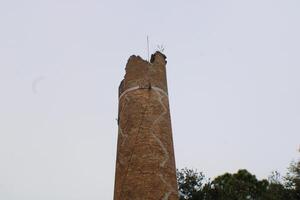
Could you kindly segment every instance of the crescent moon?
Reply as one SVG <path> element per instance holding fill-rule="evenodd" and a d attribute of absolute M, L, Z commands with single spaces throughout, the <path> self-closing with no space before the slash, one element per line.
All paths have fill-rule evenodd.
<path fill-rule="evenodd" d="M 39 82 L 45 79 L 45 77 L 41 76 L 39 77 L 37 77 L 34 81 L 33 79 L 32 86 L 32 90 L 34 94 L 37 94 L 38 93 L 37 86 Z"/>

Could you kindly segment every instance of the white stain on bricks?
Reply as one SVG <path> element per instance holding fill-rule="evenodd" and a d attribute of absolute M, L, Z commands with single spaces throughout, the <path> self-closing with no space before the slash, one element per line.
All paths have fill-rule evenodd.
<path fill-rule="evenodd" d="M 126 127 L 122 128 L 120 123 L 120 119 L 118 119 L 118 133 L 119 133 L 121 137 L 120 138 L 121 146 L 124 146 L 127 138 L 128 136 L 129 135 L 125 133 L 124 134 L 123 129 L 126 129 Z M 123 112 L 130 100 L 128 96 L 125 96 L 125 102 L 124 104 L 120 110 L 119 114 L 120 116 L 122 112 Z M 125 161 L 122 158 L 122 156 L 118 156 L 117 162 L 118 162 L 123 166 L 125 165 Z M 118 116 L 119 118 L 121 117 L 119 116 Z"/>
<path fill-rule="evenodd" d="M 166 193 L 163 199 L 163 200 L 167 200 L 168 198 L 172 193 L 173 192 L 179 196 L 179 194 L 182 195 L 182 194 L 181 192 L 177 193 L 179 192 L 175 189 L 167 182 L 162 174 L 159 174 L 159 176 L 161 180 L 164 184 L 168 186 L 169 190 L 170 191 Z"/>
<path fill-rule="evenodd" d="M 166 148 L 162 142 L 157 136 L 154 131 L 155 125 L 156 127 L 163 118 L 165 114 L 167 114 L 168 109 L 167 108 L 164 104 L 162 100 L 164 97 L 168 98 L 168 96 L 166 92 L 160 88 L 156 87 L 152 87 L 152 88 L 155 92 L 157 95 L 158 99 L 157 99 L 163 109 L 163 111 L 153 123 L 151 127 L 150 132 L 160 146 L 164 153 L 164 158 L 160 164 L 161 167 L 164 167 L 166 163 L 169 159 L 169 154 Z M 165 193 L 165 194 L 162 200 L 168 200 L 170 195 L 174 192 L 177 194 L 177 191 L 167 182 L 162 173 L 160 173 L 158 174 L 161 180 L 169 189 L 169 191 Z"/>
<path fill-rule="evenodd" d="M 150 132 L 151 134 L 160 146 L 164 153 L 164 159 L 160 164 L 161 167 L 164 167 L 169 158 L 169 155 L 167 150 L 164 145 L 161 141 L 157 136 L 155 133 L 154 129 L 157 124 L 162 120 L 164 115 L 167 113 L 167 109 L 162 101 L 162 100 L 164 96 L 160 94 L 161 91 L 156 88 L 153 87 L 153 89 L 157 95 L 158 97 L 158 101 L 162 107 L 163 109 L 163 111 L 153 123 L 150 129 Z"/>
<path fill-rule="evenodd" d="M 163 198 L 162 200 L 168 200 L 170 195 L 171 195 L 172 192 L 167 192 Z"/>
<path fill-rule="evenodd" d="M 119 134 L 120 134 L 122 139 L 121 146 L 124 146 L 125 143 L 128 136 L 128 135 L 124 133 L 122 128 L 121 127 L 120 123 L 118 124 Z M 122 107 L 121 111 L 120 109 L 120 114 L 121 114 L 129 102 L 130 100 L 128 96 L 126 96 L 125 99 L 126 100 L 123 106 Z M 118 121 L 120 121 L 119 118 Z"/>
<path fill-rule="evenodd" d="M 169 159 L 169 154 L 166 148 L 163 143 L 155 133 L 154 129 L 158 126 L 159 122 L 161 121 L 168 110 L 166 106 L 164 105 L 163 100 L 164 97 L 168 98 L 168 94 L 163 89 L 154 86 L 150 88 L 154 90 L 154 91 L 157 96 L 157 99 L 163 109 L 163 111 L 154 121 L 150 129 L 150 133 L 161 148 L 164 153 L 164 159 L 160 162 L 160 167 L 164 167 L 167 162 Z M 162 199 L 163 200 L 168 200 L 170 196 L 173 192 L 177 194 L 177 191 L 167 182 L 162 173 L 158 174 L 161 180 L 169 189 L 169 191 L 167 191 Z M 122 108 L 121 113 L 124 109 L 124 108 L 129 101 L 129 98 L 126 96 L 129 92 L 134 91 L 138 89 L 146 89 L 139 86 L 135 86 L 124 91 L 119 97 L 119 103 L 121 99 L 121 98 L 125 97 L 126 99 L 125 105 Z M 123 140 L 120 146 L 124 145 L 125 141 L 128 136 L 126 133 L 125 135 L 119 123 L 119 132 Z"/>
<path fill-rule="evenodd" d="M 123 96 L 128 95 L 126 94 L 132 91 L 136 90 L 140 88 L 139 86 L 134 86 L 136 87 L 132 87 L 124 91 L 119 97 L 119 102 L 120 100 Z"/>

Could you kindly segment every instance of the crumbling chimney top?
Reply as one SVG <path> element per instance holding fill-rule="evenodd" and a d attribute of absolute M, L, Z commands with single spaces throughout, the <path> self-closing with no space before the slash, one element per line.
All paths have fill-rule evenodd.
<path fill-rule="evenodd" d="M 151 55 L 150 62 L 151 63 L 154 63 L 156 59 L 158 59 L 166 63 L 167 63 L 166 58 L 167 58 L 166 55 L 159 51 L 156 51 L 155 53 Z M 128 60 L 128 62 L 136 60 L 140 60 L 139 61 L 150 63 L 147 60 L 145 60 L 139 56 L 137 55 L 131 55 Z"/>
<path fill-rule="evenodd" d="M 167 58 L 162 52 L 158 51 L 155 52 L 155 53 L 151 55 L 150 63 L 153 63 L 155 61 L 156 57 L 159 57 L 163 59 L 165 63 L 167 63 L 166 58 Z"/>

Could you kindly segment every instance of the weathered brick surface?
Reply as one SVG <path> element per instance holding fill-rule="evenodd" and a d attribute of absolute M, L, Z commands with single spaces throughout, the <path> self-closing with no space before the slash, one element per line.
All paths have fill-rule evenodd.
<path fill-rule="evenodd" d="M 124 80 L 121 82 L 119 90 L 119 117 L 118 121 L 119 127 L 119 131 L 117 149 L 117 155 L 114 196 L 114 200 L 178 200 L 175 163 L 169 106 L 167 92 L 166 69 L 166 57 L 158 51 L 151 58 L 150 63 L 137 56 L 130 57 L 126 66 L 126 74 Z"/>

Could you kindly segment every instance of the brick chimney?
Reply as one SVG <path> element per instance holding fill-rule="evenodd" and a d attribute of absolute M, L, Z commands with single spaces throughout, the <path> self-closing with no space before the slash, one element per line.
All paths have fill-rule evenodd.
<path fill-rule="evenodd" d="M 176 172 L 173 143 L 169 105 L 166 72 L 166 56 L 160 52 L 156 52 L 151 57 L 150 62 L 144 60 L 138 56 L 131 56 L 126 66 L 126 74 L 120 85 L 119 90 L 118 138 L 114 194 L 114 200 L 178 200 L 178 194 L 176 176 Z"/>

